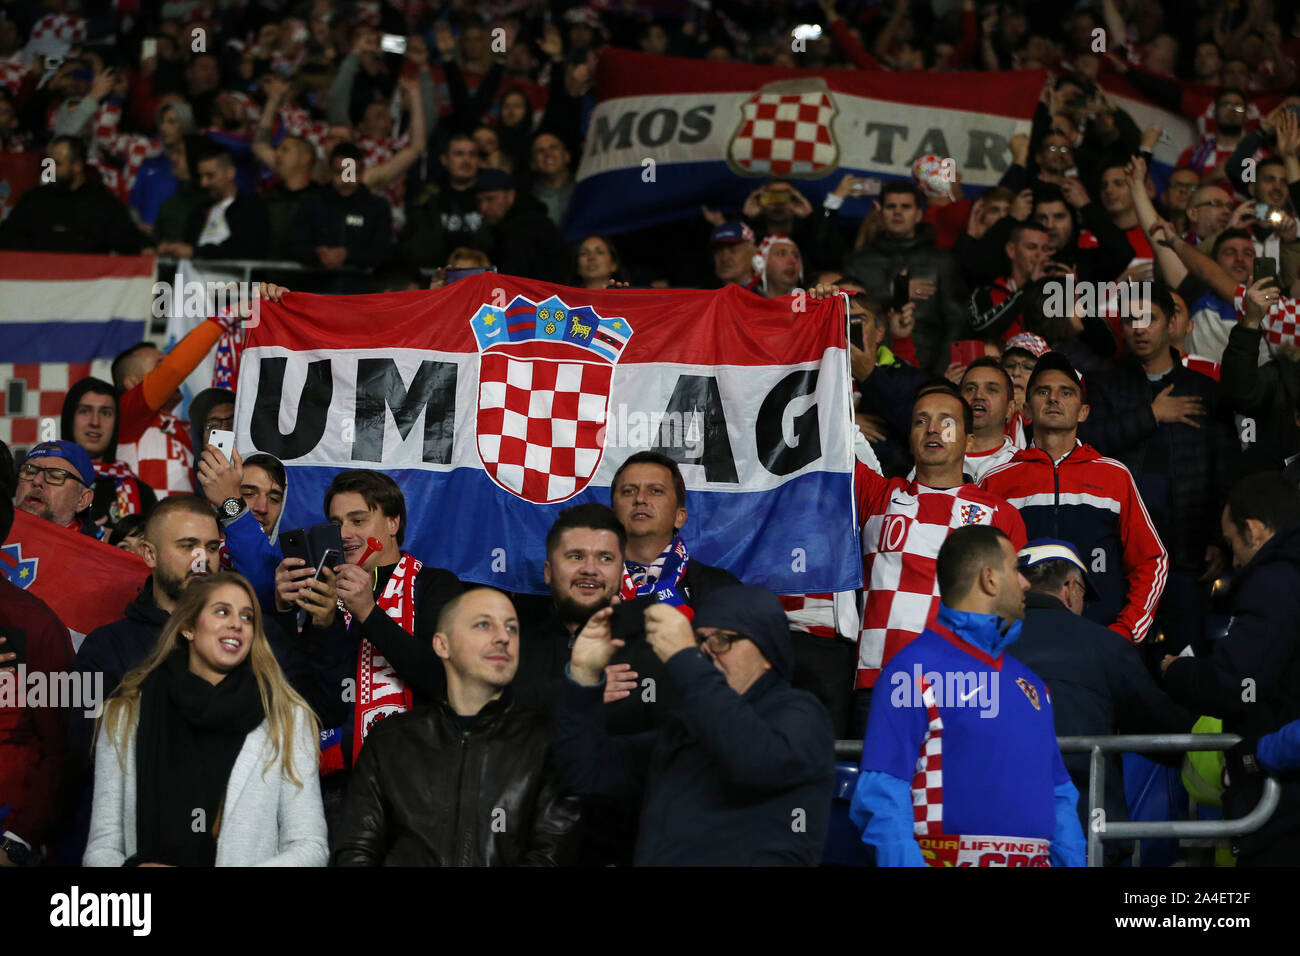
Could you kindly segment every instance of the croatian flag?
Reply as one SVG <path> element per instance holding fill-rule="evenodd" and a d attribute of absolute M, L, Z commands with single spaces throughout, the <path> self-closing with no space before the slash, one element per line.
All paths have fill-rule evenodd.
<path fill-rule="evenodd" d="M 0 439 L 17 447 L 60 437 L 57 432 L 63 397 L 69 385 L 90 373 L 106 378 L 110 359 L 145 338 L 152 308 L 155 262 L 152 257 L 6 252 L 0 259 L 0 383 L 22 382 L 0 393 Z"/>
<path fill-rule="evenodd" d="M 794 296 L 766 301 L 735 286 L 715 291 L 580 290 L 489 273 L 438 290 L 340 297 L 287 293 L 281 303 L 264 302 L 241 359 L 235 432 L 241 455 L 267 451 L 285 461 L 290 485 L 282 528 L 307 526 L 324 520 L 323 495 L 333 475 L 348 467 L 385 470 L 403 487 L 407 506 L 406 550 L 463 578 L 517 592 L 543 593 L 544 537 L 561 509 L 589 501 L 610 502 L 610 484 L 620 463 L 636 451 L 656 449 L 679 462 L 688 489 L 683 537 L 698 560 L 723 566 L 747 582 L 790 593 L 851 590 L 861 585 L 861 565 L 854 518 L 851 396 L 843 297 L 817 302 Z"/>
<path fill-rule="evenodd" d="M 789 69 L 682 59 L 608 49 L 601 54 L 596 83 L 599 99 L 591 118 L 565 233 L 571 242 L 596 233 L 615 233 L 698 216 L 701 203 L 735 212 L 753 189 L 772 179 L 789 180 L 816 206 L 846 172 L 889 180 L 909 178 L 914 160 L 928 154 L 951 159 L 968 196 L 995 185 L 1010 163 L 1009 141 L 1014 134 L 1028 131 L 1046 74 L 1042 71 L 954 73 Z M 842 219 L 862 218 L 872 204 L 851 198 L 839 212 Z"/>

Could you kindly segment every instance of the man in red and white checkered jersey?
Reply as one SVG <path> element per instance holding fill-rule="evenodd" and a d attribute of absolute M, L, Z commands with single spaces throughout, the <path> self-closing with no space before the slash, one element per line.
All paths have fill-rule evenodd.
<path fill-rule="evenodd" d="M 166 356 L 153 343 L 143 342 L 115 357 L 112 366 L 113 383 L 120 393 L 118 455 L 140 479 L 154 489 L 159 499 L 175 494 L 192 493 L 194 454 L 189 424 L 171 413 L 181 400 L 180 386 L 224 334 L 238 324 L 239 318 L 223 316 L 210 318 L 197 326 L 174 346 Z"/>
<path fill-rule="evenodd" d="M 854 731 L 861 735 L 870 705 L 870 692 L 884 664 L 924 630 L 940 605 L 935 565 L 939 550 L 951 530 L 967 525 L 994 525 L 1006 533 L 1017 550 L 1027 542 L 1024 524 L 1017 510 L 1002 499 L 963 481 L 963 463 L 973 422 L 973 411 L 952 385 L 938 384 L 921 388 L 913 407 L 909 444 L 916 466 L 916 479 L 884 478 L 865 439 L 860 439 L 855 477 L 857 517 L 861 532 L 866 590 L 860 635 Z"/>

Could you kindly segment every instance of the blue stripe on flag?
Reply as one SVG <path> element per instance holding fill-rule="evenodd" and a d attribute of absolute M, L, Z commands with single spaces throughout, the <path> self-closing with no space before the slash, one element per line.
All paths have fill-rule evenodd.
<path fill-rule="evenodd" d="M 773 490 L 742 492 L 687 492 L 689 518 L 683 534 L 692 555 L 705 563 L 722 566 L 746 582 L 780 592 L 801 593 L 853 590 L 861 586 L 861 559 L 856 530 L 851 523 L 852 476 L 848 473 L 813 472 L 791 480 Z M 481 468 L 459 468 L 449 472 L 394 470 L 388 472 L 404 490 L 409 523 L 403 547 L 427 564 L 451 570 L 463 580 L 484 583 L 513 592 L 546 594 L 542 571 L 545 535 L 560 510 L 589 501 L 609 503 L 608 486 L 590 487 L 568 501 L 545 507 L 531 504 L 499 489 Z M 323 520 L 321 508 L 326 488 L 339 468 L 287 463 L 289 486 L 281 528 L 308 527 Z"/>
<path fill-rule="evenodd" d="M 5 362 L 22 363 L 89 362 L 99 358 L 111 358 L 143 340 L 146 332 L 145 320 L 110 319 L 103 321 L 7 321 L 0 323 L 0 356 Z"/>

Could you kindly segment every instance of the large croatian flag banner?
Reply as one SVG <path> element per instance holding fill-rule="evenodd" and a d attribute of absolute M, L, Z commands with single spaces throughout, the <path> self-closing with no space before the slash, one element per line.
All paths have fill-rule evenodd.
<path fill-rule="evenodd" d="M 996 184 L 1010 163 L 1009 138 L 1028 131 L 1046 75 L 1043 71 L 955 73 L 788 69 L 672 58 L 610 49 L 602 54 L 597 75 L 598 102 L 591 118 L 565 233 L 573 241 L 594 233 L 615 233 L 699 215 L 700 204 L 736 209 L 754 188 L 771 178 L 791 180 L 815 206 L 846 172 L 888 179 L 909 178 L 914 160 L 928 154 L 952 159 L 968 195 Z M 844 207 L 844 217 L 862 217 L 869 209 L 864 202 Z"/>
<path fill-rule="evenodd" d="M 409 515 L 404 547 L 426 562 L 450 569 L 464 579 L 518 592 L 543 593 L 544 536 L 561 509 L 588 501 L 610 502 L 610 484 L 621 461 L 636 451 L 656 449 L 678 461 L 688 488 L 685 537 L 694 558 L 727 568 L 747 582 L 790 593 L 853 590 L 862 581 L 852 490 L 851 392 L 844 299 L 762 299 L 735 286 L 719 290 L 587 291 L 488 273 L 437 290 L 335 298 L 288 292 L 280 303 L 263 301 L 240 365 L 236 430 L 240 453 L 269 452 L 284 460 L 288 473 L 284 529 L 323 522 L 323 497 L 330 480 L 342 468 L 385 470 L 403 487 Z"/>

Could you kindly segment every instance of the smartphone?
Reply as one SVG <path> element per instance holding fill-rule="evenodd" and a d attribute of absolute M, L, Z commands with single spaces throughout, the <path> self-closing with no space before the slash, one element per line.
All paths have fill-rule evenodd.
<path fill-rule="evenodd" d="M 17 655 L 14 659 L 0 664 L 0 667 L 16 667 L 27 662 L 27 635 L 26 630 L 11 626 L 0 626 L 0 637 L 5 638 L 5 643 L 0 644 L 0 654 L 14 653 Z"/>
<path fill-rule="evenodd" d="M 407 47 L 407 37 L 393 34 L 384 34 L 381 38 L 380 46 L 382 51 L 389 53 L 400 54 L 405 54 Z"/>
<path fill-rule="evenodd" d="M 299 558 L 307 565 L 314 566 L 315 562 L 313 558 L 307 532 L 305 529 L 295 529 L 281 532 L 278 539 L 281 551 L 285 558 Z"/>
<path fill-rule="evenodd" d="M 1265 256 L 1259 256 L 1254 260 L 1253 277 L 1255 281 L 1266 279 L 1272 280 L 1272 285 L 1276 286 L 1276 263 L 1271 257 Z"/>
<path fill-rule="evenodd" d="M 149 59 L 156 57 L 157 49 L 157 37 L 147 37 L 142 40 L 141 45 L 141 53 L 140 58 L 142 62 Z"/>
<path fill-rule="evenodd" d="M 865 196 L 879 196 L 883 188 L 883 181 L 877 178 L 871 177 L 867 177 L 859 180 L 855 185 L 854 193 Z"/>
<path fill-rule="evenodd" d="M 234 432 L 229 430 L 219 429 L 214 429 L 209 436 L 209 444 L 215 446 L 230 462 L 234 448 Z"/>
<path fill-rule="evenodd" d="M 977 340 L 958 340 L 951 343 L 950 364 L 956 364 L 967 367 L 978 358 L 984 356 L 986 352 L 984 342 Z"/>
<path fill-rule="evenodd" d="M 446 283 L 450 284 L 466 277 L 496 271 L 494 266 L 487 267 L 477 267 L 467 268 L 447 269 L 445 274 L 446 278 Z"/>
<path fill-rule="evenodd" d="M 763 190 L 760 201 L 762 205 L 777 205 L 788 204 L 791 200 L 791 194 L 788 186 L 769 186 Z"/>
<path fill-rule="evenodd" d="M 323 559 L 328 558 L 323 565 L 333 570 L 340 566 L 345 561 L 340 526 L 333 523 L 323 523 L 311 527 L 307 532 L 308 542 L 312 556 L 317 559 L 317 565 Z"/>
<path fill-rule="evenodd" d="M 892 286 L 891 306 L 894 310 L 899 311 L 906 305 L 909 300 L 909 277 L 905 274 L 900 274 L 894 278 Z"/>
<path fill-rule="evenodd" d="M 1263 202 L 1255 203 L 1255 210 L 1256 218 L 1260 220 L 1264 220 L 1268 218 L 1269 212 L 1269 205 Z"/>

